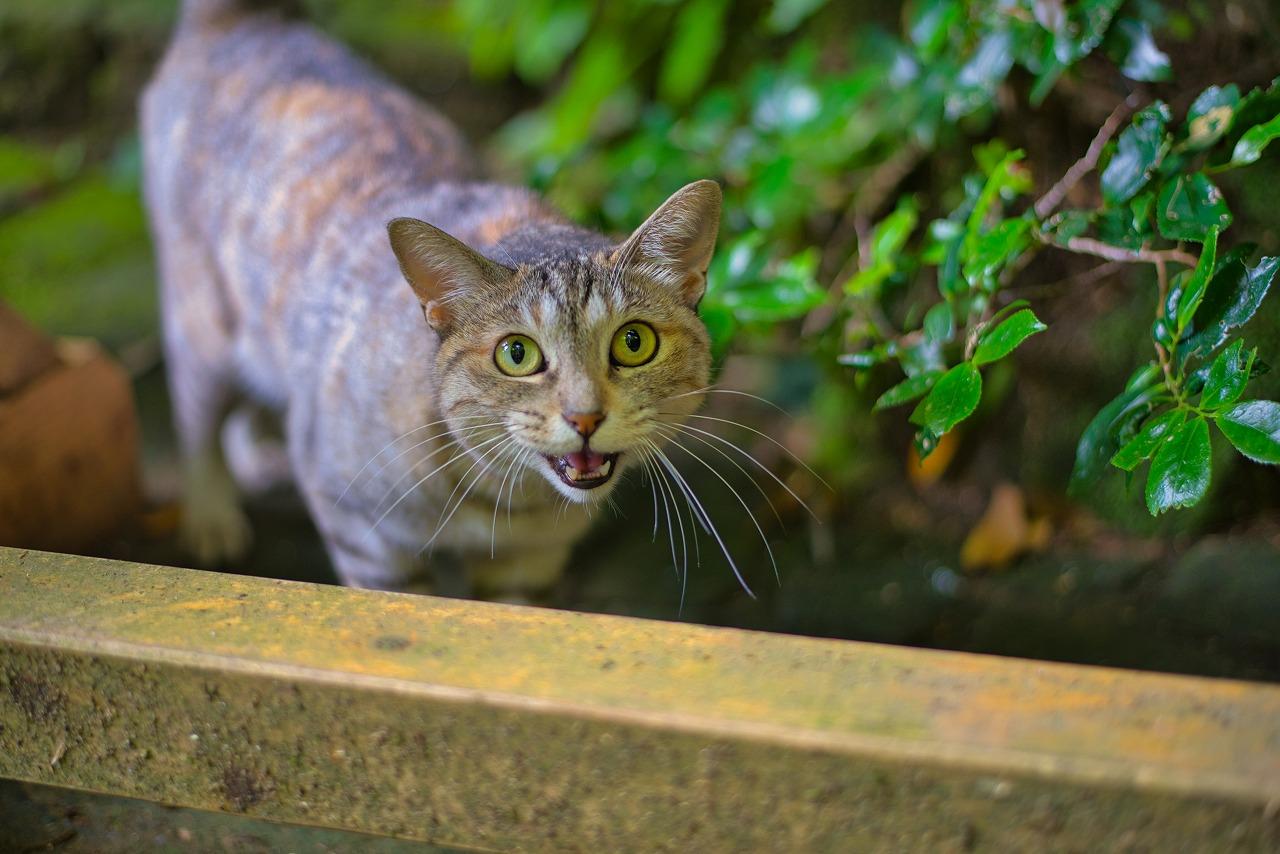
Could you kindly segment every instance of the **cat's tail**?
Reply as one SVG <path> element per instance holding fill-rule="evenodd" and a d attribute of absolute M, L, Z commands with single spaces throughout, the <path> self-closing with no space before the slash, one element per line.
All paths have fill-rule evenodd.
<path fill-rule="evenodd" d="M 289 13 L 300 12 L 301 0 L 182 0 L 179 28 L 188 30 L 227 26 L 243 15 L 266 10 L 274 10 Z"/>

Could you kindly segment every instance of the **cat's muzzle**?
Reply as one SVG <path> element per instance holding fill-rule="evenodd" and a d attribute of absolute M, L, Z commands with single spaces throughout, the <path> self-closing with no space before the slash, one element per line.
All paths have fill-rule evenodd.
<path fill-rule="evenodd" d="M 583 448 L 565 455 L 557 456 L 546 455 L 547 460 L 557 475 L 565 484 L 578 489 L 590 489 L 598 487 L 609 481 L 614 472 L 618 453 L 604 454 L 591 450 L 585 442 Z"/>

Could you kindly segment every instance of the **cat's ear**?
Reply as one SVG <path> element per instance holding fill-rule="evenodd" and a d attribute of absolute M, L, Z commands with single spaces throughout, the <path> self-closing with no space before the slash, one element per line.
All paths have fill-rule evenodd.
<path fill-rule="evenodd" d="M 706 288 L 706 272 L 713 254 L 719 226 L 722 195 L 719 185 L 712 180 L 701 180 L 687 185 L 676 192 L 631 235 L 613 254 L 614 261 L 634 268 L 658 282 L 678 289 L 688 305 L 696 306 Z"/>
<path fill-rule="evenodd" d="M 388 224 L 389 239 L 404 277 L 417 295 L 428 323 L 438 330 L 449 325 L 453 304 L 467 291 L 476 290 L 503 283 L 514 275 L 514 271 L 485 257 L 437 227 L 412 218 L 396 218 Z"/>

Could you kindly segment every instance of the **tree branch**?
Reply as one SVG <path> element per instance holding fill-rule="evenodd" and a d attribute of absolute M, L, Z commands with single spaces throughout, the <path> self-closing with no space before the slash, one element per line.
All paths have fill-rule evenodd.
<path fill-rule="evenodd" d="M 1040 235 L 1040 239 L 1046 244 L 1077 253 L 1125 263 L 1148 263 L 1161 265 L 1169 262 L 1176 263 L 1189 267 L 1195 267 L 1198 260 L 1196 256 L 1178 249 L 1158 250 L 1142 249 L 1132 250 L 1114 246 L 1093 238 L 1081 237 L 1072 237 L 1064 244 L 1050 241 L 1047 237 Z"/>
<path fill-rule="evenodd" d="M 1134 92 L 1118 105 L 1107 118 L 1090 144 L 1084 156 L 1071 166 L 1059 181 L 1052 186 L 1034 205 L 1034 211 L 1037 218 L 1043 220 L 1059 206 L 1068 194 L 1084 176 L 1095 168 L 1108 141 L 1112 138 L 1123 122 L 1136 108 L 1142 99 L 1138 93 Z"/>

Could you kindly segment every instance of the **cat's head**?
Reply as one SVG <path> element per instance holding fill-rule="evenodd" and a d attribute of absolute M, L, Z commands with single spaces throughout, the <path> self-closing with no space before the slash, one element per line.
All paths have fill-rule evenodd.
<path fill-rule="evenodd" d="M 499 473 L 535 470 L 571 501 L 585 502 L 605 496 L 624 468 L 640 465 L 671 432 L 662 422 L 679 423 L 701 403 L 711 364 L 708 335 L 697 314 L 718 229 L 722 193 L 713 181 L 698 181 L 677 191 L 621 245 L 541 256 L 530 262 L 509 267 L 481 254 L 433 226 L 413 219 L 396 219 L 389 224 L 390 239 L 405 276 L 418 297 L 427 321 L 441 337 L 436 359 L 439 412 L 479 464 Z"/>

